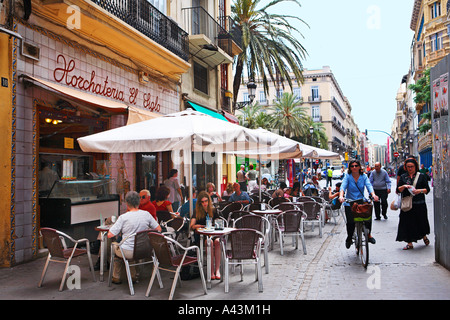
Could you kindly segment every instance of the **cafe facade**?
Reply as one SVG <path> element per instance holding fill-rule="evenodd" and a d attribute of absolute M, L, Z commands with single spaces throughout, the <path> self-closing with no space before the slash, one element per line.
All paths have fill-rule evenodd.
<path fill-rule="evenodd" d="M 2 55 L 1 75 L 4 80 L 2 95 L 10 93 L 11 100 L 5 106 L 11 111 L 0 120 L 11 131 L 4 139 L 2 162 L 7 164 L 6 177 L 3 181 L 2 201 L 6 210 L 2 210 L 1 223 L 2 231 L 1 266 L 10 266 L 36 258 L 42 245 L 38 230 L 45 225 L 65 231 L 70 230 L 75 239 L 84 236 L 93 237 L 90 224 L 98 224 L 99 218 L 108 216 L 108 212 L 125 212 L 124 196 L 128 190 L 154 189 L 166 179 L 171 164 L 169 151 L 150 154 L 120 154 L 86 153 L 81 150 L 77 142 L 77 138 L 144 120 L 179 111 L 181 106 L 180 77 L 190 66 L 185 57 L 173 53 L 159 45 L 152 44 L 154 53 L 144 47 L 147 57 L 140 62 L 132 55 L 139 54 L 117 49 L 122 45 L 117 37 L 113 46 L 105 46 L 95 37 L 86 37 L 83 32 L 70 32 L 53 21 L 43 18 L 53 8 L 44 6 L 36 9 L 28 20 L 22 19 L 22 13 L 18 7 L 10 30 L 0 34 L 1 47 L 10 49 L 8 56 Z M 153 56 L 160 56 L 155 50 L 162 51 L 167 59 L 158 67 L 144 63 Z M 68 204 L 58 198 L 70 198 Z M 150 41 L 140 35 L 142 43 Z M 187 35 L 180 28 L 180 36 Z M 91 232 L 87 233 L 86 224 Z M 115 28 L 117 34 L 122 32 Z"/>

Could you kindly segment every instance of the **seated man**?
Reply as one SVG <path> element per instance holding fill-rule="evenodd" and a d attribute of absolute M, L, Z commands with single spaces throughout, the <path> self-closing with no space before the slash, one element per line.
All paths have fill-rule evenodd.
<path fill-rule="evenodd" d="M 151 214 L 156 221 L 157 221 L 156 209 L 155 207 L 150 200 L 151 200 L 151 194 L 149 190 L 148 190 L 145 189 L 141 190 L 139 194 L 140 198 L 140 202 L 139 209 L 147 211 Z"/>
<path fill-rule="evenodd" d="M 179 209 L 179 213 L 181 217 L 189 219 L 190 218 L 189 197 L 189 192 L 187 195 L 187 201 L 182 205 L 180 211 Z M 192 191 L 193 195 L 193 204 L 192 206 L 194 211 L 195 211 L 196 203 L 197 200 L 196 195 L 196 191 L 194 187 Z"/>
<path fill-rule="evenodd" d="M 236 202 L 244 204 L 244 205 L 247 204 L 251 203 L 251 200 L 247 192 L 243 191 L 241 191 L 241 188 L 239 183 L 234 183 L 233 186 L 234 192 L 230 197 L 228 201 L 229 202 Z"/>
<path fill-rule="evenodd" d="M 134 191 L 131 191 L 126 194 L 125 199 L 128 211 L 124 214 L 120 215 L 116 222 L 110 229 L 108 233 L 108 238 L 112 238 L 122 233 L 122 236 L 125 240 L 121 247 L 126 259 L 133 259 L 134 237 L 129 235 L 148 229 L 154 229 L 161 233 L 161 228 L 151 214 L 147 211 L 138 209 L 140 202 L 140 198 L 138 193 Z M 114 269 L 113 268 L 112 282 L 116 284 L 120 284 L 120 276 L 123 266 L 123 258 L 120 249 L 115 242 L 114 250 L 115 254 Z M 134 267 L 130 267 L 131 275 L 133 280 L 136 280 L 136 271 Z"/>

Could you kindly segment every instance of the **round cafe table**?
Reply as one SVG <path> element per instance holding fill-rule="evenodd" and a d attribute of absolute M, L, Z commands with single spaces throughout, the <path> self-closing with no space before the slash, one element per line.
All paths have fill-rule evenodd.
<path fill-rule="evenodd" d="M 203 257 L 203 237 L 205 236 L 207 245 L 206 251 L 207 257 L 206 256 L 207 268 L 207 277 L 206 275 L 207 288 L 210 289 L 211 287 L 211 245 L 213 237 L 219 237 L 227 234 L 236 229 L 235 228 L 226 227 L 217 231 L 215 228 L 209 229 L 203 228 L 199 228 L 195 230 L 200 236 L 200 251 Z M 202 259 L 202 265 L 203 263 L 203 258 Z"/>
<path fill-rule="evenodd" d="M 276 216 L 283 212 L 282 210 L 276 209 L 270 209 L 268 210 L 252 210 L 251 212 L 258 215 L 263 215 L 270 221 L 271 225 L 271 230 L 269 233 L 269 239 L 270 247 L 269 245 L 270 250 L 273 250 L 273 245 L 275 237 L 274 233 L 275 231 L 275 224 L 274 222 L 276 218 Z"/>
<path fill-rule="evenodd" d="M 100 281 L 104 281 L 103 274 L 104 276 L 104 268 L 106 252 L 107 248 L 106 249 L 107 238 L 107 234 L 111 225 L 103 225 L 95 227 L 95 230 L 100 232 L 101 233 L 100 254 Z"/>

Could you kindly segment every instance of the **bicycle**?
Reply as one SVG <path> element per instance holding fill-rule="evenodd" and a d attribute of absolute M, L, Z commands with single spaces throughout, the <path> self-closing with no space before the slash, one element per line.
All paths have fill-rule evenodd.
<path fill-rule="evenodd" d="M 369 229 L 365 226 L 364 222 L 371 219 L 371 214 L 370 217 L 365 218 L 361 217 L 354 217 L 355 226 L 355 230 L 352 238 L 355 245 L 356 256 L 360 256 L 359 257 L 364 268 L 367 268 L 369 261 Z M 359 202 L 364 199 L 353 200 L 345 199 L 345 201 L 351 205 L 356 202 Z M 368 201 L 371 203 L 371 200 Z"/>

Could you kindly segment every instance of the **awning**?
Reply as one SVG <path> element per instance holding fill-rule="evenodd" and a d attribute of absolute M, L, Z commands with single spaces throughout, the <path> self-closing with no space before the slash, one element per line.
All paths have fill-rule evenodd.
<path fill-rule="evenodd" d="M 239 124 L 239 121 L 237 117 L 232 114 L 225 111 L 222 111 L 225 118 L 230 122 L 235 124 Z"/>
<path fill-rule="evenodd" d="M 188 105 L 197 111 L 208 115 L 221 120 L 228 121 L 224 116 L 216 112 L 190 101 L 187 101 Z"/>
<path fill-rule="evenodd" d="M 133 106 L 129 106 L 128 112 L 128 116 L 127 125 L 128 125 L 139 122 L 156 118 L 162 116 L 161 114 L 156 113 L 149 111 L 145 109 L 139 108 Z"/>
<path fill-rule="evenodd" d="M 111 112 L 123 112 L 129 109 L 126 104 L 119 102 L 88 93 L 55 83 L 27 75 L 20 75 L 27 80 L 32 80 L 36 84 L 66 96 L 76 101 L 88 103 L 99 107 L 107 110 Z"/>

